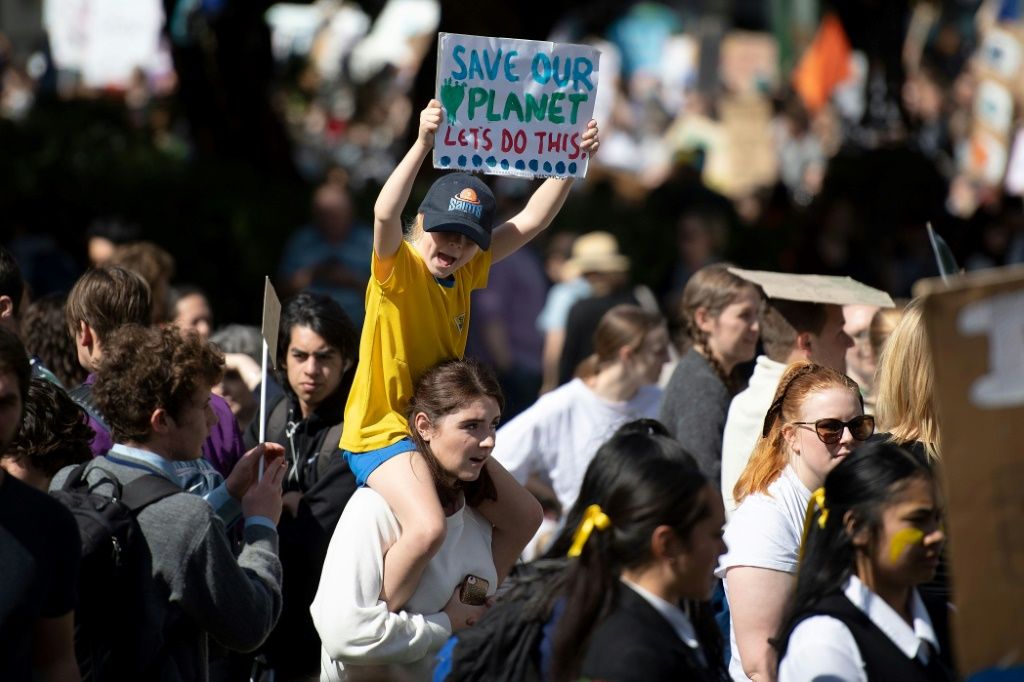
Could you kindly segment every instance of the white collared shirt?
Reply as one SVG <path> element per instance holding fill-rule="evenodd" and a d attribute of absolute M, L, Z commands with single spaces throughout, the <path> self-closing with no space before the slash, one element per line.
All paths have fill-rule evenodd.
<path fill-rule="evenodd" d="M 672 627 L 681 640 L 689 647 L 694 650 L 703 662 L 703 654 L 700 649 L 700 644 L 693 626 L 688 616 L 681 608 L 654 594 L 639 585 L 624 578 L 620 578 L 621 582 L 634 591 L 664 617 Z"/>
<path fill-rule="evenodd" d="M 832 616 L 814 616 L 801 622 L 794 630 L 790 638 L 785 656 L 780 664 L 778 681 L 833 681 L 868 682 L 864 661 L 853 637 L 846 625 Z M 926 665 L 932 653 L 940 650 L 931 620 L 917 591 L 912 589 L 910 609 L 913 625 L 908 624 L 894 609 L 855 576 L 851 576 L 844 589 L 845 596 L 859 609 L 910 659 L 917 658 Z"/>

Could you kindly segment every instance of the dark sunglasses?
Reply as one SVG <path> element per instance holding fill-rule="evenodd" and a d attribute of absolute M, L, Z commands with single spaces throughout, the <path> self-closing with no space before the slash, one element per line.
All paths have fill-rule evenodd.
<path fill-rule="evenodd" d="M 824 444 L 833 445 L 839 442 L 842 438 L 843 433 L 846 428 L 850 429 L 851 434 L 856 440 L 863 441 L 870 437 L 875 431 L 875 418 L 870 415 L 862 415 L 845 422 L 835 418 L 828 418 L 820 419 L 814 422 L 792 422 L 793 424 L 813 426 L 818 437 Z"/>

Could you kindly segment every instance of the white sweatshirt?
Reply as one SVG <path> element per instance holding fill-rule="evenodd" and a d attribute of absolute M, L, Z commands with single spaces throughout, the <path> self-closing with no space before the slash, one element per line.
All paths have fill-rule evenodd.
<path fill-rule="evenodd" d="M 522 484 L 534 471 L 551 485 L 565 511 L 570 509 L 577 497 L 587 468 L 598 450 L 622 424 L 644 417 L 658 418 L 663 393 L 657 386 L 644 386 L 628 401 L 616 403 L 602 399 L 580 379 L 576 378 L 539 398 L 533 405 L 499 429 L 492 455 Z"/>
<path fill-rule="evenodd" d="M 488 594 L 493 594 L 498 582 L 491 551 L 492 528 L 487 520 L 475 510 L 464 506 L 448 518 L 445 542 L 427 566 L 415 592 L 402 612 L 392 614 L 380 598 L 385 553 L 400 535 L 401 529 L 393 512 L 381 496 L 370 488 L 360 488 L 350 498 L 330 542 L 317 593 L 310 607 L 313 621 L 321 639 L 321 680 L 335 682 L 347 679 L 343 665 L 419 664 L 413 667 L 421 674 L 432 666 L 430 655 L 441 647 L 451 634 L 450 621 L 442 610 L 451 598 L 454 590 L 468 573 L 489 581 Z"/>

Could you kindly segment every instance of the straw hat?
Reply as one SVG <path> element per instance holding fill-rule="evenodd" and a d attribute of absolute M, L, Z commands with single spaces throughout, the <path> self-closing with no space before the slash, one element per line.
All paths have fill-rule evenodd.
<path fill-rule="evenodd" d="M 566 263 L 566 267 L 571 274 L 600 273 L 618 273 L 627 272 L 630 267 L 630 259 L 619 252 L 618 242 L 612 234 L 604 231 L 596 231 L 581 235 L 574 242 L 572 247 L 571 256 Z"/>

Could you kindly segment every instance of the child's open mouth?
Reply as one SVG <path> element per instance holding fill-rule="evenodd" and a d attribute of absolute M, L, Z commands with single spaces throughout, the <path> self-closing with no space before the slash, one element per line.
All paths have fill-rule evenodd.
<path fill-rule="evenodd" d="M 444 268 L 447 268 L 454 264 L 456 260 L 456 258 L 442 252 L 438 252 L 437 259 Z"/>

